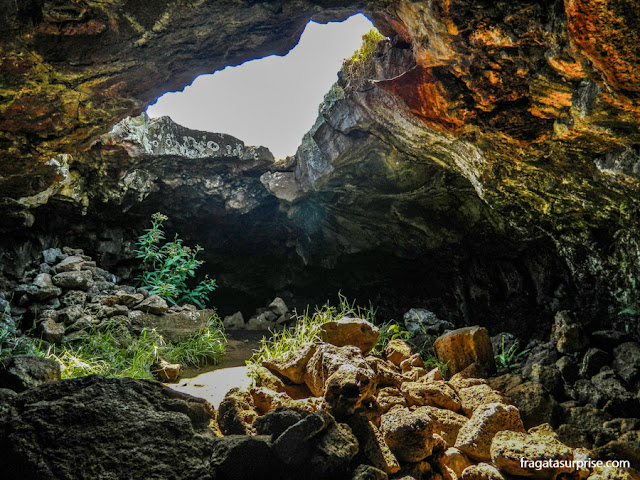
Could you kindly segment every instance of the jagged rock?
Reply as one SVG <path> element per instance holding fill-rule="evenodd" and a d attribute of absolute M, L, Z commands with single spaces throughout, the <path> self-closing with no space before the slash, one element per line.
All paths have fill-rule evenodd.
<path fill-rule="evenodd" d="M 400 363 L 400 368 L 403 373 L 405 373 L 413 367 L 426 368 L 424 362 L 419 354 L 416 353 L 409 358 L 405 360 Z"/>
<path fill-rule="evenodd" d="M 84 305 L 87 301 L 87 293 L 83 291 L 79 290 L 69 290 L 60 299 L 62 304 L 66 307 L 77 305 Z"/>
<path fill-rule="evenodd" d="M 155 314 L 161 314 L 167 312 L 168 308 L 167 302 L 158 295 L 151 295 L 138 304 L 136 308 L 141 311 L 146 313 Z"/>
<path fill-rule="evenodd" d="M 507 397 L 518 409 L 524 425 L 526 429 L 547 423 L 554 423 L 559 413 L 559 406 L 555 398 L 538 383 L 530 382 L 524 382 L 506 391 L 505 393 Z"/>
<path fill-rule="evenodd" d="M 551 478 L 562 472 L 572 472 L 575 468 L 569 463 L 573 458 L 573 450 L 559 442 L 553 434 L 530 434 L 514 431 L 500 431 L 495 436 L 491 445 L 491 461 L 501 470 L 509 474 L 514 475 L 537 478 Z M 556 467 L 544 467 L 544 462 L 548 460 L 562 462 Z M 541 466 L 535 462 L 543 462 Z"/>
<path fill-rule="evenodd" d="M 53 278 L 53 283 L 58 287 L 69 290 L 81 290 L 86 291 L 94 284 L 94 280 L 90 271 L 86 270 L 77 271 L 73 270 L 74 271 L 66 271 L 61 273 L 57 273 Z"/>
<path fill-rule="evenodd" d="M 355 460 L 359 463 L 365 463 L 373 466 L 387 474 L 394 474 L 400 470 L 400 466 L 397 459 L 391 451 L 379 429 L 370 421 L 360 415 L 352 415 L 347 421 L 358 441 L 359 445 L 359 453 Z"/>
<path fill-rule="evenodd" d="M 326 342 L 335 345 L 339 347 L 349 345 L 357 346 L 364 354 L 366 354 L 374 348 L 379 338 L 379 329 L 370 322 L 363 319 L 357 318 L 344 317 L 337 320 L 324 323 L 321 327 Z"/>
<path fill-rule="evenodd" d="M 402 462 L 418 462 L 431 454 L 436 442 L 434 438 L 435 430 L 435 424 L 431 417 L 424 411 L 411 411 L 407 409 L 396 409 L 381 416 L 381 432 L 386 443 L 397 458 Z"/>
<path fill-rule="evenodd" d="M 406 398 L 401 392 L 398 388 L 392 387 L 386 387 L 381 389 L 380 389 L 376 398 L 377 402 L 382 413 L 389 411 L 393 406 L 407 407 L 408 403 Z"/>
<path fill-rule="evenodd" d="M 58 310 L 57 321 L 65 324 L 66 325 L 70 325 L 79 319 L 84 314 L 84 310 L 83 305 L 74 305 Z"/>
<path fill-rule="evenodd" d="M 490 464 L 486 463 L 478 463 L 480 464 L 468 466 L 462 473 L 460 478 L 463 480 L 505 480 L 504 475 L 494 466 Z"/>
<path fill-rule="evenodd" d="M 172 364 L 162 357 L 158 357 L 152 364 L 150 368 L 151 372 L 154 376 L 156 378 L 163 382 L 176 382 L 178 378 L 183 365 L 178 364 Z"/>
<path fill-rule="evenodd" d="M 245 328 L 245 323 L 244 318 L 242 312 L 238 311 L 232 315 L 224 317 L 223 323 L 225 330 L 237 330 Z"/>
<path fill-rule="evenodd" d="M 351 431 L 348 425 L 339 423 L 331 423 L 322 434 L 312 453 L 308 466 L 305 465 L 304 470 L 310 469 L 313 472 L 312 477 L 324 479 L 325 478 L 332 478 L 338 475 L 343 475 L 348 469 L 350 463 L 357 453 L 359 446 L 358 441 Z"/>
<path fill-rule="evenodd" d="M 59 380 L 61 379 L 60 365 L 55 360 L 48 358 L 43 358 L 32 355 L 16 355 L 3 359 L 0 363 L 0 388 L 6 388 L 18 392 L 37 386 L 43 383 Z"/>
<path fill-rule="evenodd" d="M 370 465 L 360 464 L 354 471 L 351 480 L 388 480 L 388 475 L 384 471 L 374 467 Z"/>
<path fill-rule="evenodd" d="M 599 403 L 604 402 L 603 408 L 606 412 L 622 416 L 634 416 L 634 413 L 638 411 L 640 400 L 632 393 L 628 391 L 612 369 L 608 368 L 603 368 L 599 373 L 591 378 L 591 383 L 597 393 L 595 396 L 601 399 Z M 588 399 L 585 403 L 589 403 L 592 399 Z"/>
<path fill-rule="evenodd" d="M 579 368 L 578 364 L 574 358 L 565 355 L 556 361 L 556 365 L 565 383 L 572 384 L 578 377 L 579 372 Z"/>
<path fill-rule="evenodd" d="M 373 370 L 375 373 L 376 381 L 379 386 L 390 386 L 399 387 L 403 381 L 405 381 L 409 378 L 405 375 L 400 373 L 395 365 L 389 361 L 376 356 L 369 355 L 365 359 L 368 364 Z"/>
<path fill-rule="evenodd" d="M 391 339 L 388 343 L 384 350 L 384 355 L 386 359 L 395 365 L 399 367 L 402 361 L 406 360 L 411 357 L 415 353 L 410 345 L 402 340 L 398 339 Z"/>
<path fill-rule="evenodd" d="M 449 474 L 449 477 L 445 476 L 448 480 L 455 480 L 461 476 L 463 471 L 472 464 L 469 458 L 458 449 L 453 447 L 450 447 L 445 450 L 443 454 L 439 459 L 441 465 L 451 470 L 453 475 Z"/>
<path fill-rule="evenodd" d="M 56 273 L 59 273 L 73 271 L 78 271 L 82 270 L 86 263 L 85 259 L 79 256 L 69 256 L 64 259 L 54 267 Z"/>
<path fill-rule="evenodd" d="M 480 406 L 475 410 L 471 418 L 459 431 L 455 445 L 455 447 L 474 460 L 487 462 L 491 460 L 491 455 L 490 451 L 493 438 L 498 432 L 506 430 L 517 432 L 525 432 L 518 410 L 513 406 L 494 403 Z"/>
<path fill-rule="evenodd" d="M 269 311 L 276 315 L 276 317 L 280 317 L 287 314 L 289 311 L 287 306 L 283 299 L 277 296 L 268 306 Z"/>
<path fill-rule="evenodd" d="M 232 388 L 225 396 L 220 405 L 218 411 L 218 424 L 221 431 L 224 435 L 255 435 L 254 421 L 259 415 L 255 408 L 252 397 L 249 393 L 238 388 Z"/>
<path fill-rule="evenodd" d="M 598 459 L 607 460 L 627 460 L 631 463 L 631 467 L 637 470 L 640 469 L 640 430 L 626 432 L 619 437 L 603 446 L 596 449 L 594 453 Z"/>
<path fill-rule="evenodd" d="M 403 319 L 406 330 L 414 336 L 422 334 L 435 338 L 443 334 L 447 330 L 452 330 L 456 327 L 450 322 L 441 320 L 432 312 L 428 310 L 419 308 L 413 308 L 404 314 Z"/>
<path fill-rule="evenodd" d="M 536 364 L 530 369 L 528 377 L 532 382 L 539 384 L 550 393 L 554 396 L 559 397 L 563 395 L 564 390 L 563 386 L 564 386 L 561 374 L 555 365 L 551 366 L 541 365 Z"/>
<path fill-rule="evenodd" d="M 284 407 L 291 408 L 295 408 L 302 411 L 314 412 L 320 409 L 322 400 L 316 397 L 300 399 L 292 399 L 288 394 L 281 392 L 277 392 L 264 387 L 256 387 L 249 390 L 255 407 L 262 415 L 273 409 Z"/>
<path fill-rule="evenodd" d="M 457 390 L 461 403 L 461 409 L 469 418 L 480 407 L 484 405 L 497 403 L 505 405 L 509 405 L 511 403 L 506 396 L 505 396 L 484 383 L 461 388 L 459 386 Z"/>
<path fill-rule="evenodd" d="M 206 401 L 174 391 L 156 382 L 126 378 L 118 379 L 91 376 L 58 382 L 46 383 L 19 394 L 9 400 L 9 407 L 0 418 L 0 456 L 3 462 L 3 475 L 14 480 L 42 478 L 118 478 L 126 471 L 127 478 L 178 478 L 189 480 L 207 478 L 210 473 L 212 434 L 208 426 L 215 412 Z"/>
<path fill-rule="evenodd" d="M 295 408 L 287 407 L 278 407 L 255 419 L 253 425 L 258 435 L 269 435 L 274 439 L 278 437 L 287 429 L 308 416 L 310 412 Z"/>
<path fill-rule="evenodd" d="M 575 323 L 571 316 L 570 312 L 566 311 L 561 311 L 556 314 L 554 324 L 553 336 L 557 350 L 561 353 L 566 354 L 574 353 L 585 349 L 588 345 L 588 340 L 579 324 Z"/>
<path fill-rule="evenodd" d="M 435 424 L 435 432 L 439 434 L 444 440 L 447 446 L 452 447 L 454 446 L 460 429 L 466 424 L 468 420 L 467 418 L 452 411 L 446 409 L 429 406 L 422 407 L 415 409 L 426 412 Z"/>
<path fill-rule="evenodd" d="M 438 367 L 435 367 L 428 371 L 426 375 L 420 379 L 420 381 L 427 382 L 432 382 L 444 380 L 442 373 Z"/>
<path fill-rule="evenodd" d="M 253 367 L 252 376 L 256 382 L 256 386 L 268 388 L 277 392 L 281 392 L 285 393 L 290 397 L 294 399 L 299 399 L 311 397 L 312 393 L 304 383 L 300 384 L 295 384 L 289 379 L 262 366 Z"/>
<path fill-rule="evenodd" d="M 117 290 L 115 294 L 108 297 L 102 299 L 101 302 L 104 305 L 110 306 L 119 305 L 123 305 L 129 308 L 132 308 L 144 301 L 145 297 L 139 293 L 130 293 L 123 290 Z"/>
<path fill-rule="evenodd" d="M 347 364 L 339 368 L 327 378 L 325 385 L 324 399 L 330 412 L 338 418 L 343 418 L 344 415 L 352 413 L 364 403 L 370 401 L 374 394 L 376 387 L 375 375 L 373 370 Z"/>
<path fill-rule="evenodd" d="M 631 385 L 640 379 L 640 345 L 634 342 L 627 342 L 617 346 L 614 350 L 614 356 L 613 367 L 616 373 L 629 385 Z"/>
<path fill-rule="evenodd" d="M 50 265 L 54 265 L 62 260 L 67 257 L 65 253 L 64 255 L 59 248 L 50 248 L 42 251 L 42 255 L 45 262 Z"/>
<path fill-rule="evenodd" d="M 135 331 L 140 332 L 143 328 L 154 329 L 167 340 L 174 342 L 179 342 L 199 332 L 213 314 L 213 310 L 183 311 L 176 313 L 168 313 L 157 315 L 149 313 L 144 313 L 139 310 L 133 310 L 128 312 L 128 317 L 131 323 L 131 328 Z M 113 315 L 118 315 L 118 309 L 115 307 Z"/>
<path fill-rule="evenodd" d="M 261 365 L 287 378 L 296 384 L 301 384 L 305 382 L 305 371 L 309 361 L 316 351 L 316 345 L 312 343 L 305 343 L 293 352 L 285 359 L 273 358 L 264 360 Z"/>
<path fill-rule="evenodd" d="M 489 371 L 495 370 L 494 356 L 490 339 L 488 332 L 485 328 L 474 326 L 476 327 L 467 327 L 455 330 L 443 335 L 437 339 L 433 346 L 439 361 L 448 365 L 448 372 L 452 375 L 457 373 L 474 363 L 478 363 Z"/>
<path fill-rule="evenodd" d="M 65 328 L 63 324 L 58 323 L 51 319 L 46 319 L 39 324 L 38 329 L 40 333 L 41 338 L 47 342 L 54 344 L 59 344 L 61 343 L 65 333 Z"/>
<path fill-rule="evenodd" d="M 601 368 L 608 364 L 610 360 L 610 355 L 602 349 L 596 348 L 589 348 L 585 353 L 582 359 L 582 362 L 579 369 L 579 376 L 583 378 L 590 378 L 599 372 Z"/>
<path fill-rule="evenodd" d="M 331 425 L 335 424 L 333 417 L 323 410 L 319 411 L 305 417 L 285 430 L 273 443 L 273 449 L 277 457 L 284 463 L 288 465 L 307 462 L 312 450 L 312 446 L 310 440 Z"/>
<path fill-rule="evenodd" d="M 406 382 L 402 384 L 401 390 L 410 405 L 425 406 L 433 406 L 450 410 L 456 413 L 461 407 L 461 403 L 456 391 L 452 388 L 444 381 L 437 381 L 432 383 L 412 382 Z"/>

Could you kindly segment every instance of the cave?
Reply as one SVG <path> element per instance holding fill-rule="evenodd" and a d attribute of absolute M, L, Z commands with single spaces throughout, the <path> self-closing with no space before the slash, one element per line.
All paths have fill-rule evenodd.
<path fill-rule="evenodd" d="M 67 246 L 79 248 L 122 281 L 134 282 L 141 271 L 135 244 L 154 212 L 166 213 L 168 237 L 178 232 L 188 245 L 202 245 L 203 272 L 218 280 L 211 302 L 223 317 L 240 310 L 246 317 L 279 296 L 297 310 L 335 300 L 338 294 L 376 308 L 380 321 L 400 320 L 410 308 L 426 309 L 457 328 L 481 325 L 493 336 L 507 331 L 525 343 L 547 340 L 560 313 L 569 312 L 585 332 L 623 332 L 628 342 L 639 342 L 640 203 L 640 10 L 635 0 L 507 1 L 326 0 L 91 2 L 80 0 L 0 0 L 0 159 L 0 289 L 9 291 L 35 272 L 43 249 Z M 278 160 L 264 146 L 250 146 L 224 132 L 198 131 L 143 113 L 161 94 L 182 89 L 200 75 L 271 55 L 284 55 L 296 45 L 307 23 L 341 21 L 357 13 L 366 15 L 382 35 L 362 61 L 346 63 L 320 105 L 317 118 L 294 155 Z M 626 385 L 637 396 L 638 376 Z"/>

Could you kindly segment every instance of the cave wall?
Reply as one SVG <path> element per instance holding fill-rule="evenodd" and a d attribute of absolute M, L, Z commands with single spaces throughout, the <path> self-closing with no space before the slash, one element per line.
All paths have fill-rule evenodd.
<path fill-rule="evenodd" d="M 581 309 L 584 321 L 603 327 L 617 321 L 619 311 L 639 307 L 635 284 L 640 272 L 638 240 L 638 176 L 640 172 L 640 50 L 637 0 L 497 1 L 271 1 L 173 2 L 4 0 L 0 5 L 7 14 L 1 18 L 0 176 L 3 241 L 2 262 L 13 275 L 25 274 L 15 267 L 45 246 L 72 241 L 119 268 L 123 276 L 131 274 L 133 242 L 151 213 L 160 209 L 171 217 L 168 227 L 207 249 L 209 268 L 224 286 L 221 293 L 243 301 L 289 291 L 295 298 L 316 301 L 338 290 L 378 303 L 389 316 L 411 306 L 426 306 L 460 324 L 479 321 L 514 330 L 548 321 L 556 309 Z M 294 158 L 279 163 L 259 148 L 251 150 L 236 140 L 181 129 L 164 121 L 151 125 L 143 118 L 126 120 L 107 133 L 118 120 L 138 113 L 163 92 L 184 86 L 199 74 L 292 48 L 308 20 L 337 20 L 364 10 L 388 39 L 361 66 L 345 69 L 320 108 L 319 117 Z M 168 133 L 196 139 L 183 147 L 167 143 Z M 220 146 L 226 141 L 231 150 L 228 157 L 206 148 L 210 141 Z"/>

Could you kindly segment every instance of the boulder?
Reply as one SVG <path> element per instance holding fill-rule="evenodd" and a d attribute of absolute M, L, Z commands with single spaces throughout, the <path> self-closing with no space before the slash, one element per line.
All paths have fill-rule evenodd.
<path fill-rule="evenodd" d="M 574 321 L 569 311 L 561 311 L 555 314 L 552 337 L 554 341 L 557 351 L 564 354 L 569 354 L 581 351 L 587 347 L 589 342 L 580 325 Z"/>
<path fill-rule="evenodd" d="M 172 364 L 162 357 L 158 357 L 151 365 L 150 370 L 153 376 L 159 380 L 163 382 L 177 382 L 182 366 L 179 364 Z"/>
<path fill-rule="evenodd" d="M 603 446 L 596 449 L 594 453 L 598 459 L 607 460 L 626 460 L 630 462 L 633 469 L 640 470 L 640 430 L 635 430 L 626 432 Z"/>
<path fill-rule="evenodd" d="M 264 415 L 256 418 L 253 424 L 258 435 L 269 435 L 274 439 L 279 437 L 283 432 L 309 415 L 311 413 L 295 408 L 283 407 L 279 407 L 274 410 L 271 410 Z"/>
<path fill-rule="evenodd" d="M 303 471 L 309 471 L 313 472 L 310 476 L 317 479 L 328 479 L 343 475 L 347 471 L 352 460 L 358 452 L 359 444 L 348 425 L 339 423 L 332 423 L 322 433 L 318 441 L 315 445 L 308 463 L 304 467 Z"/>
<path fill-rule="evenodd" d="M 376 381 L 379 386 L 390 386 L 399 387 L 402 383 L 402 382 L 407 380 L 407 377 L 399 372 L 397 367 L 392 362 L 376 356 L 369 355 L 365 359 L 368 364 L 373 370 L 375 373 Z"/>
<path fill-rule="evenodd" d="M 557 440 L 554 435 L 549 433 L 533 435 L 522 432 L 510 431 L 500 431 L 495 435 L 491 447 L 491 461 L 501 470 L 512 475 L 537 478 L 552 478 L 563 472 L 574 472 L 574 467 L 570 463 L 573 459 L 573 450 Z"/>
<path fill-rule="evenodd" d="M 417 462 L 429 456 L 437 442 L 434 437 L 435 431 L 435 423 L 425 411 L 412 411 L 406 409 L 395 409 L 381 416 L 381 425 L 380 429 L 386 443 L 400 462 Z"/>
<path fill-rule="evenodd" d="M 508 430 L 518 432 L 525 432 L 518 410 L 513 406 L 494 403 L 480 406 L 474 412 L 471 418 L 459 431 L 455 445 L 455 447 L 474 460 L 486 462 L 491 460 L 491 455 L 490 451 L 493 438 L 497 432 Z"/>
<path fill-rule="evenodd" d="M 407 407 L 408 405 L 407 399 L 405 397 L 399 389 L 395 387 L 386 387 L 379 390 L 376 399 L 381 412 L 384 413 L 388 411 L 393 407 L 398 406 L 403 407 Z"/>
<path fill-rule="evenodd" d="M 398 339 L 390 340 L 384 350 L 384 355 L 387 360 L 392 363 L 396 366 L 399 367 L 402 362 L 407 359 L 411 357 L 415 353 L 410 345 L 406 342 L 402 340 Z"/>
<path fill-rule="evenodd" d="M 615 371 L 627 384 L 631 385 L 639 380 L 640 380 L 640 344 L 633 342 L 625 342 L 614 349 L 614 356 L 613 367 Z"/>
<path fill-rule="evenodd" d="M 267 359 L 262 362 L 262 366 L 287 378 L 296 384 L 300 384 L 304 383 L 304 375 L 307 364 L 316 351 L 316 345 L 310 342 L 303 344 L 297 349 L 284 359 L 276 358 Z"/>
<path fill-rule="evenodd" d="M 66 271 L 55 275 L 52 280 L 54 284 L 58 287 L 69 290 L 78 290 L 87 291 L 94 283 L 93 277 L 91 271 L 85 270 L 78 271 L 72 270 L 74 271 Z"/>
<path fill-rule="evenodd" d="M 102 299 L 101 302 L 102 304 L 110 306 L 117 305 L 123 305 L 129 308 L 132 308 L 141 303 L 145 298 L 142 294 L 138 293 L 130 293 L 124 290 L 118 290 L 112 295 Z"/>
<path fill-rule="evenodd" d="M 65 333 L 65 328 L 63 324 L 55 322 L 55 321 L 49 318 L 50 319 L 46 319 L 39 324 L 38 329 L 41 338 L 45 341 L 49 343 L 59 345 L 64 337 Z"/>
<path fill-rule="evenodd" d="M 277 457 L 286 465 L 290 465 L 308 461 L 312 447 L 310 440 L 335 422 L 332 416 L 323 410 L 321 410 L 305 417 L 285 430 L 273 443 L 273 450 Z"/>
<path fill-rule="evenodd" d="M 469 466 L 462 472 L 461 477 L 462 480 L 505 480 L 504 475 L 493 465 L 486 463 L 480 463 L 478 464 Z"/>
<path fill-rule="evenodd" d="M 259 416 L 252 399 L 249 393 L 238 388 L 232 388 L 225 396 L 220 405 L 218 411 L 218 424 L 221 432 L 225 435 L 255 435 L 255 429 L 253 425 L 254 420 Z"/>
<path fill-rule="evenodd" d="M 354 471 L 351 480 L 388 480 L 388 475 L 384 471 L 374 467 L 370 465 L 360 464 Z"/>
<path fill-rule="evenodd" d="M 343 317 L 338 320 L 327 322 L 321 325 L 322 334 L 326 342 L 339 347 L 348 345 L 352 345 L 358 347 L 364 355 L 374 348 L 377 343 L 379 336 L 379 329 L 374 325 L 366 320 L 358 318 Z"/>
<path fill-rule="evenodd" d="M 458 449 L 453 447 L 450 447 L 445 450 L 443 454 L 439 459 L 440 464 L 445 467 L 449 468 L 454 475 L 456 479 L 461 476 L 463 471 L 472 464 L 469 458 Z M 447 480 L 454 480 L 453 476 Z"/>
<path fill-rule="evenodd" d="M 68 290 L 61 298 L 61 303 L 66 307 L 78 305 L 83 306 L 87 301 L 87 293 L 83 291 L 79 290 Z"/>
<path fill-rule="evenodd" d="M 570 356 L 566 355 L 558 359 L 555 364 L 564 382 L 568 384 L 571 384 L 577 380 L 579 373 L 579 366 L 575 359 Z"/>
<path fill-rule="evenodd" d="M 289 310 L 286 304 L 282 298 L 276 297 L 269 305 L 267 308 L 271 312 L 277 317 L 280 317 L 287 314 Z"/>
<path fill-rule="evenodd" d="M 147 313 L 154 314 L 161 314 L 167 312 L 168 308 L 168 304 L 164 299 L 157 295 L 150 295 L 136 306 L 137 310 Z"/>
<path fill-rule="evenodd" d="M 19 392 L 39 385 L 43 383 L 60 380 L 61 376 L 60 365 L 54 359 L 38 357 L 33 355 L 17 355 L 3 359 L 0 363 L 0 388 L 4 388 Z"/>
<path fill-rule="evenodd" d="M 435 313 L 425 309 L 417 308 L 413 308 L 404 314 L 403 319 L 406 330 L 413 335 L 426 335 L 434 337 L 434 338 L 443 334 L 447 330 L 452 330 L 456 327 L 450 322 L 438 319 Z"/>
<path fill-rule="evenodd" d="M 239 330 L 245 328 L 245 323 L 244 318 L 242 312 L 238 311 L 232 315 L 224 317 L 223 323 L 225 330 Z"/>
<path fill-rule="evenodd" d="M 370 402 L 373 398 L 376 387 L 375 376 L 371 369 L 358 368 L 347 364 L 337 369 L 334 373 L 330 375 L 326 382 L 324 395 L 324 399 L 330 412 L 337 418 L 342 418 L 346 415 L 352 413 L 366 402 Z"/>
<path fill-rule="evenodd" d="M 50 248 L 42 251 L 42 255 L 45 263 L 49 265 L 54 265 L 64 259 L 67 256 L 58 248 Z"/>
<path fill-rule="evenodd" d="M 300 399 L 310 397 L 312 397 L 312 394 L 305 383 L 299 384 L 295 384 L 291 382 L 291 380 L 262 366 L 253 366 L 251 375 L 258 387 L 265 387 L 277 392 L 282 392 L 294 399 Z"/>
<path fill-rule="evenodd" d="M 608 364 L 610 360 L 610 354 L 603 350 L 598 348 L 589 348 L 585 353 L 582 359 L 582 362 L 579 368 L 579 376 L 582 378 L 590 378 L 599 372 L 601 368 Z"/>
<path fill-rule="evenodd" d="M 73 255 L 65 258 L 59 263 L 54 267 L 56 273 L 59 273 L 73 271 L 78 271 L 82 270 L 84 265 L 85 265 L 86 261 L 82 256 Z"/>
<path fill-rule="evenodd" d="M 128 312 L 128 317 L 133 331 L 140 332 L 143 328 L 154 329 L 166 340 L 173 342 L 179 342 L 199 332 L 207 323 L 214 312 L 208 309 L 193 311 L 185 310 L 175 313 L 168 313 L 157 315 L 143 312 L 139 310 L 133 310 Z"/>
<path fill-rule="evenodd" d="M 510 405 L 511 403 L 507 397 L 501 393 L 493 389 L 488 385 L 484 383 L 473 385 L 464 388 L 457 388 L 457 390 L 461 404 L 461 408 L 465 415 L 469 416 L 473 415 L 474 411 L 483 405 L 499 403 L 505 405 Z"/>
<path fill-rule="evenodd" d="M 456 413 L 461 407 L 461 402 L 455 390 L 444 381 L 435 381 L 430 383 L 416 382 L 406 382 L 402 384 L 401 391 L 410 405 L 423 406 L 428 405 L 450 410 Z"/>
<path fill-rule="evenodd" d="M 524 425 L 526 429 L 547 423 L 555 423 L 559 413 L 559 405 L 555 399 L 541 384 L 532 382 L 525 382 L 505 392 L 507 397 L 518 409 Z"/>
<path fill-rule="evenodd" d="M 445 409 L 429 406 L 423 406 L 425 407 L 420 407 L 415 411 L 423 411 L 428 414 L 435 424 L 435 432 L 439 434 L 443 439 L 448 447 L 452 447 L 455 445 L 458 434 L 461 428 L 467 423 L 468 419 L 466 417 Z"/>
<path fill-rule="evenodd" d="M 27 390 L 8 400 L 8 407 L 0 417 L 0 456 L 2 460 L 2 477 L 12 480 L 98 478 L 120 478 L 141 479 L 146 478 L 194 480 L 209 478 L 211 474 L 210 463 L 213 438 L 209 425 L 215 415 L 212 407 L 204 400 L 177 392 L 157 382 L 127 378 L 104 378 L 97 375 L 57 382 L 49 382 Z"/>
<path fill-rule="evenodd" d="M 439 361 L 448 365 L 448 373 L 452 375 L 457 373 L 474 363 L 477 363 L 488 371 L 495 371 L 494 355 L 488 331 L 484 327 L 473 326 L 455 330 L 443 335 L 436 340 L 433 347 Z"/>
<path fill-rule="evenodd" d="M 285 466 L 277 459 L 272 450 L 270 437 L 264 436 L 231 435 L 212 439 L 212 446 L 210 470 L 203 479 L 215 478 L 224 480 L 241 479 L 251 480 L 265 478 L 265 472 L 281 472 Z M 182 479 L 180 475 L 173 478 Z"/>
<path fill-rule="evenodd" d="M 252 387 L 249 392 L 252 398 L 254 407 L 263 415 L 271 410 L 284 407 L 291 408 L 295 408 L 301 411 L 315 412 L 320 409 L 322 399 L 317 397 L 308 398 L 295 400 L 285 393 L 276 391 L 263 387 Z"/>
<path fill-rule="evenodd" d="M 360 415 L 352 415 L 347 421 L 358 441 L 359 445 L 359 453 L 355 460 L 358 463 L 365 463 L 373 466 L 390 475 L 400 471 L 400 466 L 397 459 L 386 443 L 383 436 L 377 427 L 370 421 Z"/>

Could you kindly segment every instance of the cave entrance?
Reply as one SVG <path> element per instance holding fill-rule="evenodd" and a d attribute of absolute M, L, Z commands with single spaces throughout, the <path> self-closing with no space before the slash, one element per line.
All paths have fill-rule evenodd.
<path fill-rule="evenodd" d="M 373 28 L 373 24 L 363 14 L 355 14 L 344 21 L 321 24 L 312 21 L 308 23 L 297 45 L 286 55 L 281 57 L 274 55 L 251 61 L 210 74 L 200 76 L 182 91 L 168 93 L 160 97 L 147 111 L 150 117 L 170 116 L 174 122 L 192 129 L 229 134 L 243 140 L 247 145 L 267 146 L 277 159 L 294 154 L 303 136 L 312 126 L 317 116 L 318 106 L 335 81 L 343 60 L 350 57 L 362 44 L 362 36 Z"/>

